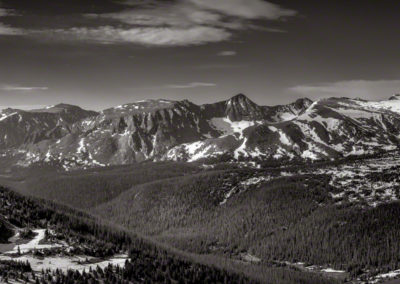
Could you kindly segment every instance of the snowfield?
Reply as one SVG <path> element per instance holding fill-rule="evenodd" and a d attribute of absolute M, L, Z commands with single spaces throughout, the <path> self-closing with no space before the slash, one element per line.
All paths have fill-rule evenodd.
<path fill-rule="evenodd" d="M 49 249 L 58 247 L 62 247 L 64 245 L 58 244 L 40 244 L 40 240 L 41 242 L 45 237 L 45 229 L 37 229 L 32 231 L 37 234 L 36 235 L 34 239 L 33 239 L 29 242 L 28 243 L 15 246 L 11 253 L 18 253 L 18 247 L 21 253 L 26 253 L 30 252 L 34 250 Z"/>
<path fill-rule="evenodd" d="M 124 266 L 128 256 L 124 254 L 116 255 L 108 259 L 97 259 L 93 257 L 84 255 L 78 255 L 74 256 L 62 255 L 39 257 L 33 255 L 32 251 L 39 251 L 44 249 L 65 248 L 67 251 L 69 247 L 67 243 L 60 244 L 55 243 L 49 244 L 39 244 L 45 239 L 45 229 L 37 229 L 33 230 L 37 235 L 32 240 L 25 244 L 16 245 L 12 250 L 0 255 L 0 260 L 10 260 L 26 262 L 27 261 L 30 263 L 33 270 L 39 272 L 47 269 L 54 270 L 58 269 L 66 272 L 71 269 L 81 272 L 85 270 L 94 269 L 98 266 L 105 268 L 110 264 L 122 267 Z"/>
<path fill-rule="evenodd" d="M 47 256 L 43 258 L 39 258 L 29 255 L 24 255 L 19 257 L 3 256 L 0 255 L 0 260 L 10 260 L 26 262 L 27 260 L 31 265 L 32 269 L 37 272 L 48 269 L 53 270 L 59 269 L 66 273 L 69 270 L 76 270 L 80 272 L 87 271 L 91 268 L 92 269 L 96 269 L 97 266 L 104 269 L 106 267 L 110 264 L 117 266 L 124 267 L 125 263 L 129 256 L 125 255 L 115 255 L 114 257 L 107 260 L 99 260 L 92 257 L 86 256 Z"/>
<path fill-rule="evenodd" d="M 303 271 L 321 273 L 323 273 L 329 276 L 331 276 L 336 275 L 336 276 L 340 275 L 339 279 L 340 278 L 344 279 L 346 276 L 346 271 L 342 270 L 337 270 L 329 267 L 317 265 L 313 265 L 305 266 L 307 265 L 303 262 L 298 262 L 294 263 L 287 261 L 285 261 L 281 263 L 283 263 L 290 267 L 293 267 L 299 269 Z"/>
<path fill-rule="evenodd" d="M 257 122 L 258 121 L 244 121 L 246 120 L 238 121 L 232 121 L 228 118 L 227 117 L 223 118 L 219 118 L 217 117 L 210 120 L 210 125 L 215 129 L 223 134 L 223 136 L 237 134 L 239 135 L 239 139 L 243 139 L 243 131 L 247 128 L 262 123 L 261 121 Z"/>

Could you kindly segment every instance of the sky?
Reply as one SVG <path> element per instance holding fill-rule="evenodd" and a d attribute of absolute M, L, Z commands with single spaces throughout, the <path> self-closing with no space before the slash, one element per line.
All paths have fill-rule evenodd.
<path fill-rule="evenodd" d="M 396 0 L 391 1 L 339 0 L 331 1 L 309 0 L 163 0 L 0 0 L 0 107 L 32 108 L 64 102 L 96 110 L 145 99 L 156 99 L 189 100 L 199 104 L 223 100 L 241 92 L 260 105 L 286 104 L 302 97 L 313 99 L 335 96 L 356 97 L 375 100 L 385 99 L 400 91 L 400 3 Z"/>

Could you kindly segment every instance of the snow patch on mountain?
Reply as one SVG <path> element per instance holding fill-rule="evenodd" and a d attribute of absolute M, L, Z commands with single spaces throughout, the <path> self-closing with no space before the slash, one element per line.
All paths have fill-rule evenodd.
<path fill-rule="evenodd" d="M 234 151 L 234 155 L 235 159 L 238 159 L 240 155 L 242 155 L 246 157 L 248 157 L 249 156 L 246 150 L 246 148 L 247 138 L 245 138 L 240 146 L 241 147 L 239 147 Z"/>
<path fill-rule="evenodd" d="M 357 102 L 359 106 L 375 110 L 386 110 L 394 112 L 400 114 L 400 100 L 384 100 L 382 101 L 368 101 L 370 102 L 361 101 Z"/>
<path fill-rule="evenodd" d="M 77 152 L 78 154 L 82 154 L 85 150 L 85 138 L 81 138 L 79 143 L 79 147 L 77 148 Z"/>
<path fill-rule="evenodd" d="M 276 132 L 278 133 L 280 138 L 280 142 L 285 145 L 289 145 L 288 146 L 292 145 L 291 141 L 290 140 L 286 134 L 280 130 L 273 126 L 269 126 L 269 128 L 272 132 Z"/>
<path fill-rule="evenodd" d="M 14 112 L 10 114 L 2 113 L 1 114 L 0 121 L 2 121 L 8 118 L 9 117 L 13 116 L 19 113 L 16 112 Z"/>
<path fill-rule="evenodd" d="M 218 131 L 226 135 L 238 134 L 240 139 L 244 138 L 243 137 L 243 131 L 247 128 L 263 122 L 259 121 L 247 121 L 243 120 L 239 121 L 232 121 L 227 117 L 221 118 L 217 117 L 210 119 L 210 123 L 213 128 Z"/>

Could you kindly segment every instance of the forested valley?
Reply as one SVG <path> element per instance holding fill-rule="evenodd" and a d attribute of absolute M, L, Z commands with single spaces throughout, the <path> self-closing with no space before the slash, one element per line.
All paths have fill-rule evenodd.
<path fill-rule="evenodd" d="M 269 281 L 263 281 L 256 278 L 252 279 L 241 273 L 237 273 L 230 269 L 221 269 L 214 265 L 196 262 L 189 257 L 171 251 L 139 237 L 132 233 L 122 229 L 98 222 L 95 218 L 85 213 L 47 201 L 26 197 L 4 188 L 0 188 L 0 214 L 10 225 L 22 228 L 42 228 L 55 231 L 58 238 L 66 240 L 70 243 L 78 243 L 86 248 L 85 254 L 99 257 L 104 257 L 122 251 L 127 251 L 129 256 L 122 267 L 109 265 L 104 268 L 98 266 L 94 269 L 90 268 L 82 272 L 70 270 L 66 272 L 59 270 L 50 270 L 34 271 L 28 262 L 0 260 L 0 279 L 6 283 L 11 283 L 15 281 L 23 283 L 256 283 L 260 282 L 271 283 L 323 283 L 333 283 L 316 275 L 300 273 L 296 271 L 288 272 L 278 267 L 274 270 L 269 271 Z M 50 252 L 45 249 L 41 251 L 35 251 L 35 255 L 49 256 Z"/>
<path fill-rule="evenodd" d="M 397 217 L 400 213 L 399 192 L 396 188 L 397 168 L 392 167 L 380 172 L 369 172 L 364 177 L 375 183 L 389 182 L 394 184 L 390 199 L 371 205 L 362 199 L 354 200 L 354 193 L 365 198 L 372 194 L 371 187 L 357 193 L 353 190 L 345 191 L 332 182 L 331 168 L 349 167 L 353 162 L 355 170 L 368 159 L 374 162 L 377 157 L 366 157 L 358 160 L 351 158 L 347 160 L 312 164 L 305 172 L 303 164 L 280 168 L 272 165 L 259 169 L 226 163 L 221 163 L 214 166 L 192 163 L 151 163 L 39 175 L 25 179 L 24 185 L 15 189 L 23 194 L 28 195 L 41 205 L 51 209 L 53 213 L 45 218 L 58 225 L 58 231 L 67 236 L 80 235 L 87 236 L 89 230 L 93 240 L 100 243 L 96 256 L 110 256 L 121 251 L 135 251 L 135 255 L 147 251 L 140 246 L 155 248 L 158 254 L 170 257 L 176 253 L 189 263 L 198 262 L 213 269 L 238 273 L 234 281 L 258 281 L 268 283 L 312 283 L 313 279 L 318 283 L 342 282 L 353 279 L 368 280 L 378 275 L 398 269 L 400 251 L 397 241 L 400 236 L 400 225 Z M 24 210 L 22 216 L 29 216 L 28 220 L 42 220 L 44 217 L 30 216 Z M 15 223 L 25 226 L 17 217 L 11 217 Z M 378 189 L 377 194 L 386 195 L 384 190 Z M 357 180 L 357 175 L 348 179 Z"/>

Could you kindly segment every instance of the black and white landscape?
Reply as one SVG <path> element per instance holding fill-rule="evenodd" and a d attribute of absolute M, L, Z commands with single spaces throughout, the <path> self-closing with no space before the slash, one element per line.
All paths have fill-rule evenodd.
<path fill-rule="evenodd" d="M 223 161 L 237 162 L 258 167 L 269 163 L 278 164 L 289 164 L 293 162 L 309 162 L 321 160 L 336 160 L 351 156 L 363 156 L 396 150 L 399 142 L 400 130 L 400 95 L 391 96 L 388 100 L 368 101 L 361 99 L 337 98 L 320 99 L 314 102 L 307 98 L 299 99 L 287 105 L 269 106 L 259 106 L 242 93 L 227 100 L 209 104 L 197 105 L 187 100 L 175 101 L 162 99 L 148 100 L 125 104 L 97 112 L 85 110 L 77 106 L 59 104 L 35 110 L 6 109 L 1 112 L 0 125 L 1 148 L 3 163 L 18 167 L 28 167 L 34 165 L 50 165 L 67 171 L 87 168 L 129 164 L 146 161 L 163 161 L 202 162 L 211 164 Z"/>
<path fill-rule="evenodd" d="M 400 283 L 400 81 L 399 77 L 400 45 L 398 14 L 400 7 L 396 1 L 188 0 L 79 0 L 60 1 L 40 0 L 0 0 L 0 183 L 0 283 L 316 283 Z"/>

